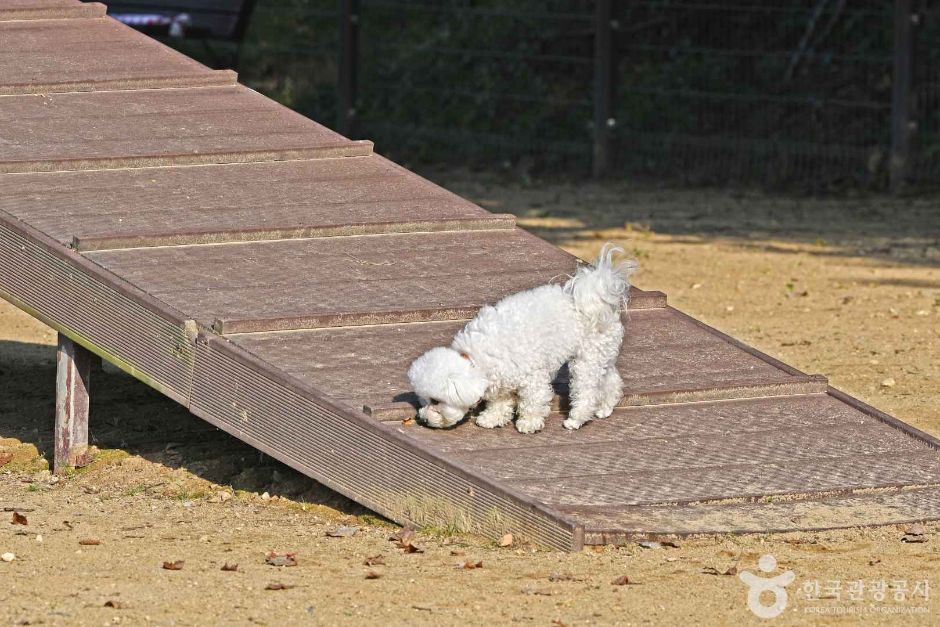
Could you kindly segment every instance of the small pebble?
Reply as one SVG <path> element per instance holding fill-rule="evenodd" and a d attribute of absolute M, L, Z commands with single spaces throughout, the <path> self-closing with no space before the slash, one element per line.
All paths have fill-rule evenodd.
<path fill-rule="evenodd" d="M 7 552 L 0 555 L 0 559 L 4 562 L 12 562 L 15 558 L 15 554 L 11 552 Z"/>
<path fill-rule="evenodd" d="M 895 378 L 889 377 L 882 380 L 881 385 L 883 387 L 894 387 L 896 384 Z"/>

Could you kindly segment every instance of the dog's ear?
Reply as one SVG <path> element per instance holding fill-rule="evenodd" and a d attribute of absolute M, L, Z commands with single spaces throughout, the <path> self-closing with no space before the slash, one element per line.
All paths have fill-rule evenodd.
<path fill-rule="evenodd" d="M 470 364 L 466 364 L 470 367 L 464 372 L 455 372 L 451 374 L 448 380 L 448 387 L 451 391 L 454 397 L 459 401 L 461 406 L 471 407 L 479 402 L 485 393 L 487 385 L 485 380 L 474 369 Z"/>

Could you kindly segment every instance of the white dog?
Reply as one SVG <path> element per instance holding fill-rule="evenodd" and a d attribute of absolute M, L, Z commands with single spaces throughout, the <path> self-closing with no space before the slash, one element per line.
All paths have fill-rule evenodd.
<path fill-rule="evenodd" d="M 616 368 L 624 331 L 619 312 L 628 295 L 628 278 L 638 267 L 634 260 L 614 265 L 612 255 L 623 250 L 607 243 L 592 266 L 582 266 L 563 286 L 548 284 L 509 296 L 492 306 L 485 306 L 456 336 L 449 348 L 435 347 L 414 361 L 407 374 L 420 402 L 419 419 L 430 427 L 443 428 L 456 424 L 483 399 L 488 405 L 476 418 L 476 424 L 490 429 L 508 424 L 517 412 L 516 429 L 524 434 L 542 430 L 554 395 L 552 383 L 562 365 L 569 363 L 571 408 L 563 427 L 575 430 L 591 419 L 609 417 L 622 395 L 622 380 Z"/>

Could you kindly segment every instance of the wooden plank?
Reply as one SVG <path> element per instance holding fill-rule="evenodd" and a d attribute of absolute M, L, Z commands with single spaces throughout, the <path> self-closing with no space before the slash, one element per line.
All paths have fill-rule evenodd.
<path fill-rule="evenodd" d="M 625 381 L 625 396 L 621 404 L 628 405 L 740 397 L 749 385 L 753 391 L 750 396 L 825 392 L 825 382 L 780 369 L 772 362 L 747 352 L 671 309 L 632 310 L 625 316 L 626 334 L 618 365 Z M 414 416 L 416 401 L 405 375 L 411 362 L 429 348 L 449 344 L 464 322 L 394 325 L 238 336 L 232 340 L 262 358 L 278 364 L 288 372 L 358 407 L 367 406 L 369 415 L 381 420 L 398 420 Z M 566 395 L 566 379 L 563 372 L 557 383 L 558 394 Z M 779 390 L 774 386 L 791 386 L 810 383 L 811 388 L 800 390 L 789 388 Z"/>
<path fill-rule="evenodd" d="M 872 421 L 847 422 L 835 425 L 825 424 L 795 428 L 785 423 L 760 431 L 714 435 L 688 435 L 682 431 L 660 438 L 638 437 L 631 434 L 618 441 L 580 443 L 576 437 L 568 438 L 568 442 L 513 448 L 510 455 L 502 448 L 451 453 L 453 457 L 493 478 L 518 480 L 581 477 L 665 471 L 685 472 L 695 469 L 705 470 L 725 466 L 752 465 L 758 474 L 763 467 L 800 461 L 810 466 L 822 460 L 853 455 L 912 454 L 931 451 L 931 446 L 886 425 Z"/>
<path fill-rule="evenodd" d="M 22 174 L 15 178 L 0 176 L 0 207 L 81 251 L 115 248 L 209 243 L 398 232 L 513 228 L 513 216 L 494 215 L 375 154 L 367 157 L 188 167 L 173 167 Z"/>
<path fill-rule="evenodd" d="M 233 163 L 310 158 L 334 158 L 371 155 L 371 142 L 352 142 L 247 88 L 237 86 L 180 90 L 176 89 L 12 96 L 0 98 L 0 123 L 4 140 L 0 147 L 0 172 L 25 172 L 218 163 Z"/>
<path fill-rule="evenodd" d="M 700 438 L 719 438 L 752 435 L 783 428 L 799 431 L 815 428 L 848 429 L 878 425 L 875 419 L 825 394 L 774 398 L 740 399 L 694 403 L 620 408 L 608 419 L 589 422 L 575 433 L 562 428 L 563 416 L 555 415 L 548 419 L 544 430 L 535 434 L 521 434 L 512 429 L 481 429 L 468 421 L 451 430 L 439 430 L 388 422 L 389 427 L 452 455 L 458 455 L 471 451 L 572 445 L 601 445 L 613 442 L 633 442 L 641 448 L 647 440 L 666 441 L 677 437 Z"/>
<path fill-rule="evenodd" d="M 96 2 L 84 3 L 79 0 L 4 0 L 0 10 L 0 22 L 19 20 L 39 20 L 89 18 L 104 16 L 107 8 L 104 4 Z"/>
<path fill-rule="evenodd" d="M 903 452 L 862 455 L 848 455 L 808 461 L 802 460 L 756 465 L 750 460 L 718 467 L 677 470 L 673 469 L 537 480 L 505 480 L 509 484 L 544 503 L 556 506 L 588 506 L 609 507 L 700 502 L 727 499 L 754 499 L 765 496 L 822 493 L 940 483 L 940 453 L 931 449 L 920 453 Z"/>
<path fill-rule="evenodd" d="M 0 95 L 25 94 L 45 94 L 61 92 L 182 87 L 200 87 L 212 85 L 235 85 L 236 73 L 229 71 L 214 71 L 110 18 L 101 17 L 97 19 L 77 20 L 44 20 L 0 22 Z"/>
<path fill-rule="evenodd" d="M 313 239 L 186 247 L 141 249 L 87 253 L 95 262 L 202 321 L 219 320 L 217 331 L 231 333 L 434 319 L 467 318 L 482 305 L 519 290 L 546 283 L 575 270 L 575 258 L 517 229 L 455 233 L 435 233 Z"/>
<path fill-rule="evenodd" d="M 83 466 L 90 462 L 88 446 L 89 392 L 92 354 L 60 333 L 58 339 L 55 418 L 54 437 L 54 472 L 59 475 L 70 468 Z"/>
<path fill-rule="evenodd" d="M 563 508 L 566 512 L 585 525 L 585 544 L 616 544 L 646 539 L 702 534 L 787 532 L 796 529 L 815 531 L 881 525 L 902 524 L 940 519 L 940 486 L 869 494 L 857 494 L 816 499 L 778 500 L 771 502 L 720 504 L 704 504 L 681 507 L 658 507 L 638 506 L 607 510 L 584 508 Z"/>

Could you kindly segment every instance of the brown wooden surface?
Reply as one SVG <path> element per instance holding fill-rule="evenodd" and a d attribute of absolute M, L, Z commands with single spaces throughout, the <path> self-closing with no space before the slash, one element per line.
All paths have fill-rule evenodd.
<path fill-rule="evenodd" d="M 112 19 L 103 17 L 86 20 L 35 20 L 0 22 L 0 95 L 19 94 L 43 94 L 71 91 L 90 91 L 110 89 L 143 89 L 157 87 L 177 87 L 234 84 L 237 76 L 232 72 L 216 72 L 168 48 Z"/>
<path fill-rule="evenodd" d="M 847 455 L 825 459 L 799 460 L 762 466 L 745 461 L 732 465 L 681 470 L 669 469 L 655 471 L 533 480 L 506 481 L 513 487 L 550 506 L 598 506 L 617 507 L 630 505 L 679 503 L 737 498 L 756 498 L 773 495 L 816 493 L 861 489 L 936 484 L 940 478 L 940 457 L 934 449 L 919 453 L 899 452 L 891 454 Z"/>
<path fill-rule="evenodd" d="M 236 336 L 232 341 L 299 378 L 354 406 L 401 410 L 377 415 L 379 419 L 401 419 L 414 414 L 414 398 L 406 377 L 408 365 L 423 352 L 435 346 L 447 345 L 465 322 L 389 325 Z M 625 382 L 625 403 L 639 404 L 642 398 L 662 392 L 683 393 L 726 390 L 726 397 L 737 397 L 736 388 L 744 385 L 763 386 L 793 383 L 803 379 L 733 345 L 670 309 L 629 310 L 625 317 L 627 332 L 618 365 Z M 567 390 L 563 373 L 557 385 L 561 394 Z M 824 383 L 817 391 L 825 391 Z"/>
<path fill-rule="evenodd" d="M 371 142 L 353 142 L 246 88 L 238 86 L 180 90 L 176 89 L 12 96 L 0 98 L 0 126 L 4 140 L 0 154 L 0 172 L 24 172 L 272 160 L 306 157 L 340 157 L 371 154 Z"/>
<path fill-rule="evenodd" d="M 88 253 L 89 257 L 112 272 L 136 284 L 163 301 L 203 321 L 223 320 L 228 332 L 237 332 L 240 321 L 251 330 L 329 326 L 367 322 L 394 322 L 414 316 L 433 317 L 480 306 L 514 292 L 547 282 L 575 270 L 575 259 L 521 231 L 491 231 L 309 239 L 210 246 L 141 249 Z"/>
<path fill-rule="evenodd" d="M 371 227 L 393 232 L 424 226 L 424 230 L 483 228 L 511 228 L 513 220 L 506 216 L 495 223 L 496 216 L 377 155 L 365 157 L 238 164 L 207 167 L 173 167 L 21 174 L 17 177 L 0 177 L 0 208 L 44 230 L 66 245 L 77 239 L 80 250 L 137 245 L 273 239 L 305 235 L 331 228 L 344 235 L 351 229 Z"/>
<path fill-rule="evenodd" d="M 507 449 L 577 445 L 600 445 L 611 442 L 632 441 L 635 447 L 642 447 L 645 441 L 665 441 L 678 437 L 705 438 L 756 435 L 784 428 L 799 431 L 815 428 L 836 430 L 879 425 L 878 421 L 825 394 L 781 397 L 623 408 L 617 410 L 611 419 L 592 421 L 575 432 L 564 429 L 559 415 L 546 421 L 545 429 L 537 434 L 520 434 L 513 429 L 481 429 L 467 422 L 451 430 L 434 430 L 393 422 L 386 423 L 386 427 L 403 433 L 427 446 L 451 455 L 463 455 L 470 452 L 502 448 L 508 457 L 513 456 Z"/>
<path fill-rule="evenodd" d="M 940 515 L 940 487 L 806 499 L 778 500 L 771 502 L 709 504 L 670 507 L 652 506 L 634 506 L 605 511 L 587 508 L 563 508 L 570 514 L 585 524 L 585 544 L 625 543 L 645 538 L 655 538 L 682 535 L 720 533 L 762 533 L 791 530 L 795 526 L 808 530 L 823 530 L 858 527 L 860 520 L 868 524 L 909 523 L 935 519 Z"/>
<path fill-rule="evenodd" d="M 54 19 L 99 17 L 105 15 L 106 5 L 96 2 L 84 3 L 79 0 L 4 0 L 0 5 L 0 21 Z"/>

